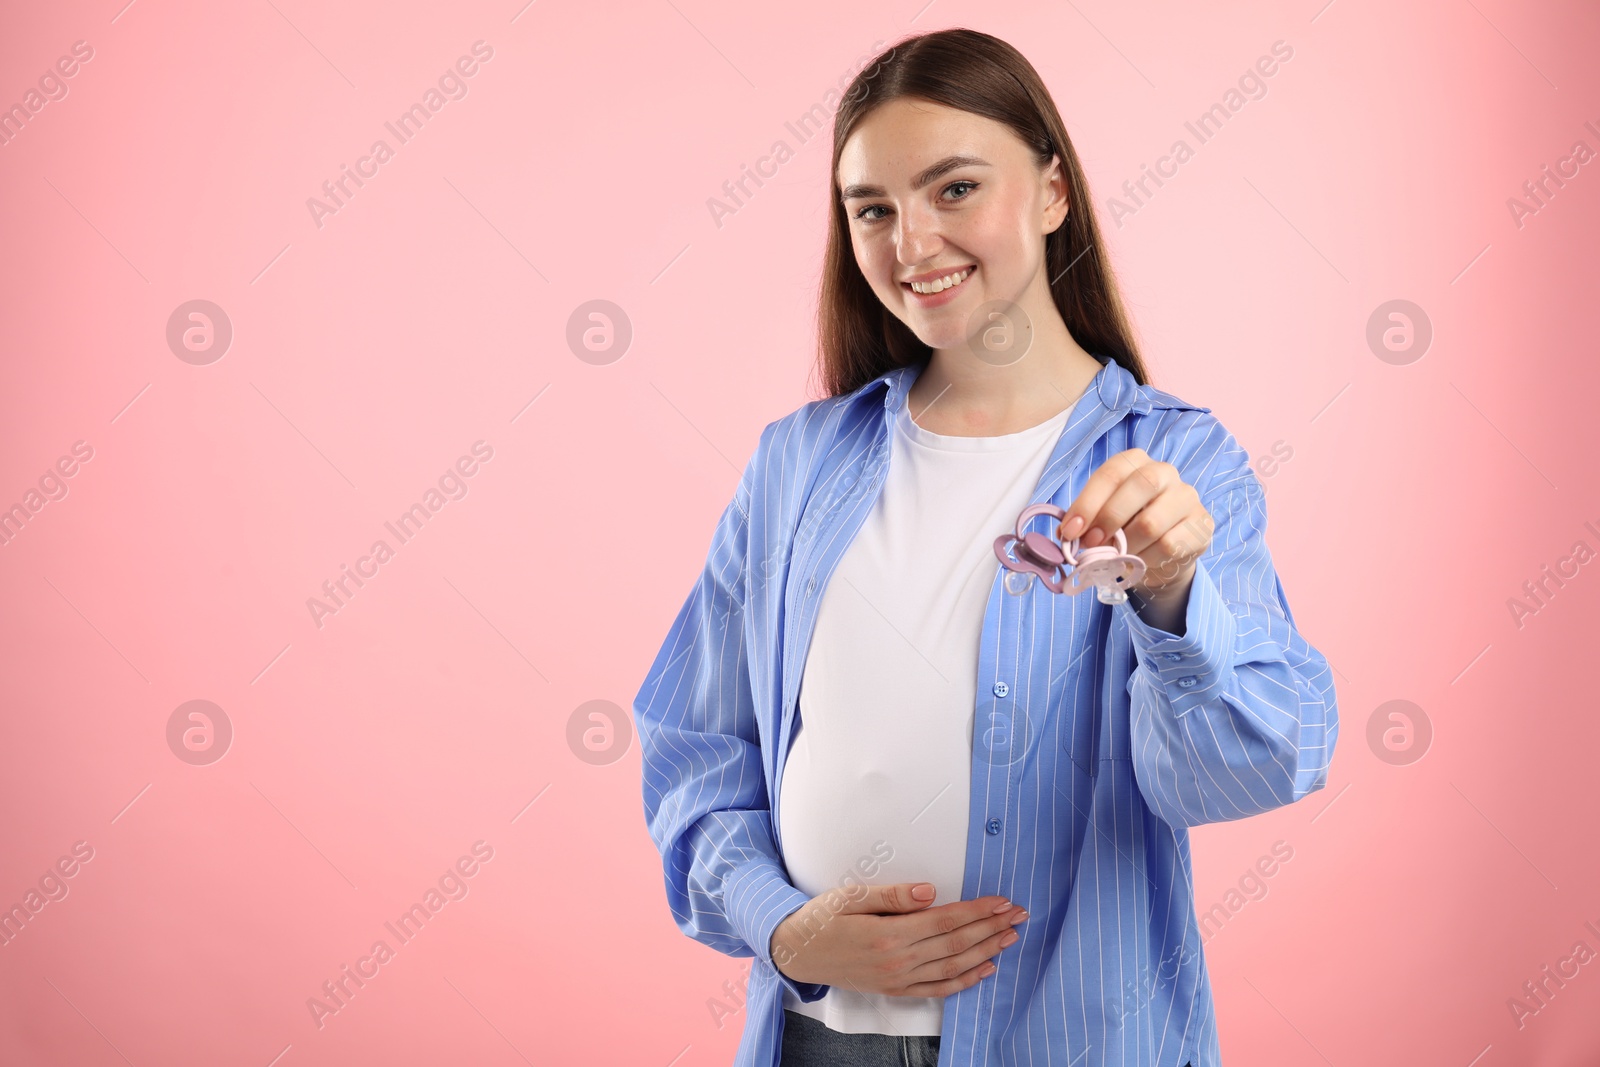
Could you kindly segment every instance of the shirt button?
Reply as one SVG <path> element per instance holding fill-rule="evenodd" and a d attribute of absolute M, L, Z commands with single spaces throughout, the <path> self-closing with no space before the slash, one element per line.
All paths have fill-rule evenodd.
<path fill-rule="evenodd" d="M 986 830 L 988 834 L 995 835 L 999 833 L 1001 829 L 1001 821 L 997 818 L 991 818 L 986 825 Z"/>
<path fill-rule="evenodd" d="M 1183 658 L 1182 654 L 1178 653 L 1167 653 L 1163 655 L 1165 659 L 1171 662 L 1180 662 Z"/>
<path fill-rule="evenodd" d="M 1195 676 L 1191 675 L 1179 679 L 1177 683 L 1181 688 L 1191 688 L 1198 684 L 1198 680 Z"/>
<path fill-rule="evenodd" d="M 1006 697 L 1009 692 L 1009 685 L 1002 680 L 993 684 L 992 691 L 996 697 Z"/>

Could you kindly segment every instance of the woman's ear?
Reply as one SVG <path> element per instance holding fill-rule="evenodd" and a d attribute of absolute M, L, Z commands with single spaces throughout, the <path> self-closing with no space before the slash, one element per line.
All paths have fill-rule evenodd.
<path fill-rule="evenodd" d="M 1059 155 L 1055 154 L 1041 176 L 1043 196 L 1046 206 L 1043 220 L 1045 227 L 1044 233 L 1048 235 L 1060 227 L 1070 213 L 1069 191 Z"/>

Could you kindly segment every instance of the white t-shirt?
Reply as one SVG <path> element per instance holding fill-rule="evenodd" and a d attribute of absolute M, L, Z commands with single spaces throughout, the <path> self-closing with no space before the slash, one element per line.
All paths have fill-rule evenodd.
<path fill-rule="evenodd" d="M 938 890 L 931 907 L 959 900 L 965 872 L 978 654 L 984 612 L 999 569 L 992 542 L 1014 528 L 1018 514 L 1028 504 L 1071 412 L 1070 405 L 1048 421 L 1014 434 L 989 437 L 943 436 L 917 426 L 904 405 L 897 416 L 884 488 L 826 585 L 802 676 L 795 732 L 785 764 L 779 816 L 786 865 L 793 884 L 811 897 L 856 882 L 879 885 L 927 880 Z M 806 1004 L 785 987 L 784 1006 L 841 1032 L 937 1036 L 941 1031 L 944 998 L 893 997 L 834 986 L 819 1000 Z M 875 877 L 860 875 L 875 863 Z"/>

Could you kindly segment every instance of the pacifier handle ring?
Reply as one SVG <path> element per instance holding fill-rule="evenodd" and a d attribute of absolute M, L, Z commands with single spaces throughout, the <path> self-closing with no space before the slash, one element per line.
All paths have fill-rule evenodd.
<path fill-rule="evenodd" d="M 1057 519 L 1059 524 L 1059 520 L 1065 517 L 1065 510 L 1055 505 L 1047 503 L 1042 503 L 1028 506 L 1020 514 L 1016 524 L 1016 534 L 1019 540 L 1023 537 L 1024 528 L 1030 519 L 1041 514 L 1051 515 Z"/>

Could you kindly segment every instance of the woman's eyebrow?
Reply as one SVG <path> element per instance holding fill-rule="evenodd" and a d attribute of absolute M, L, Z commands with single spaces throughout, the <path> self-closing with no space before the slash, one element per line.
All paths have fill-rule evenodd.
<path fill-rule="evenodd" d="M 937 180 L 950 171 L 963 166 L 990 166 L 988 162 L 978 157 L 965 155 L 954 155 L 943 159 L 915 175 L 912 181 L 913 189 L 920 189 Z M 841 202 L 854 198 L 861 198 L 886 196 L 885 190 L 880 186 L 858 183 L 845 187 L 841 195 Z"/>

